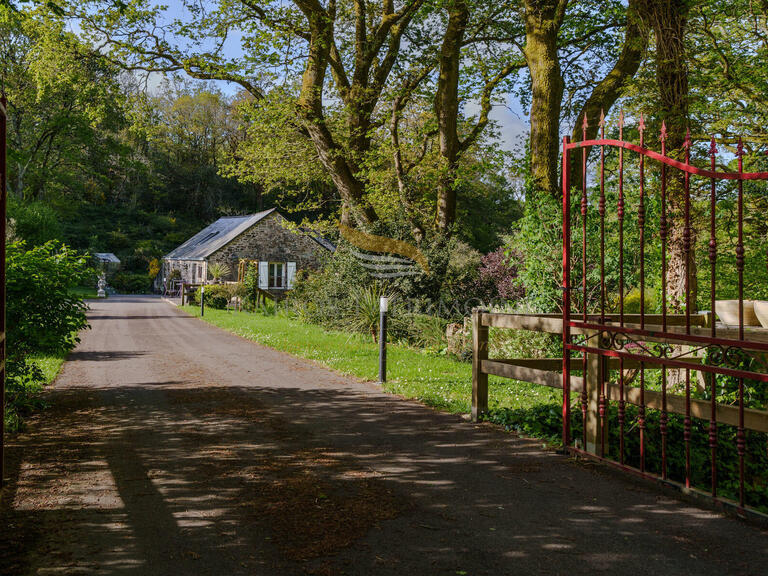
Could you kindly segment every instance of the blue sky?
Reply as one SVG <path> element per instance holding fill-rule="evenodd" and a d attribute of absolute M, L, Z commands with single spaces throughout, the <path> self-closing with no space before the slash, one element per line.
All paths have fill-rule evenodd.
<path fill-rule="evenodd" d="M 524 144 L 523 140 L 529 129 L 527 111 L 523 109 L 518 100 L 507 95 L 503 97 L 504 103 L 495 105 L 490 115 L 490 119 L 499 125 L 499 142 L 502 148 L 511 151 L 519 151 Z M 175 19 L 186 20 L 192 16 L 184 4 L 183 0 L 166 0 L 166 6 L 167 22 Z M 242 56 L 243 52 L 238 35 L 232 33 L 223 53 L 229 57 L 235 58 Z M 222 81 L 213 81 L 215 85 L 226 94 L 232 95 L 239 91 L 240 87 L 236 84 Z M 466 113 L 471 114 L 478 112 L 480 107 L 474 102 L 468 102 L 465 109 Z M 158 86 L 162 80 L 162 76 L 158 75 L 150 85 Z M 79 32 L 79 28 L 76 22 L 71 22 L 72 32 Z"/>

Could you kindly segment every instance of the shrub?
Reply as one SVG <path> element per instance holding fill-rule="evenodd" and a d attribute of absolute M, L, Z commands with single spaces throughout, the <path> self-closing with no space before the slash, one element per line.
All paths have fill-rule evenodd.
<path fill-rule="evenodd" d="M 408 341 L 410 344 L 436 352 L 441 352 L 445 350 L 447 344 L 446 335 L 446 329 L 448 321 L 438 316 L 425 314 L 409 313 L 397 318 L 396 325 L 401 325 L 406 333 Z"/>
<path fill-rule="evenodd" d="M 133 294 L 139 294 L 149 292 L 151 288 L 151 278 L 146 274 L 136 274 L 123 272 L 119 272 L 114 275 L 110 281 L 110 286 L 120 293 Z"/>
<path fill-rule="evenodd" d="M 371 284 L 373 280 L 352 254 L 342 246 L 332 256 L 327 258 L 323 267 L 317 270 L 303 272 L 295 278 L 294 288 L 288 295 L 287 304 L 304 322 L 322 325 L 328 328 L 345 328 L 344 316 L 347 310 L 343 304 L 350 301 L 354 287 Z"/>
<path fill-rule="evenodd" d="M 161 270 L 161 265 L 157 257 L 150 260 L 148 268 L 148 274 L 151 279 L 153 279 L 157 277 Z"/>
<path fill-rule="evenodd" d="M 13 355 L 6 360 L 6 381 L 5 385 L 6 401 L 4 423 L 6 430 L 13 432 L 23 429 L 24 420 L 30 413 L 44 405 L 40 396 L 45 380 L 42 370 L 36 363 L 29 359 Z"/>
<path fill-rule="evenodd" d="M 490 299 L 498 298 L 515 301 L 521 299 L 525 293 L 524 288 L 517 283 L 519 263 L 522 259 L 516 251 L 502 247 L 483 256 L 478 275 L 478 293 L 482 290 L 488 290 Z"/>
<path fill-rule="evenodd" d="M 230 300 L 236 296 L 243 297 L 244 291 L 242 284 L 214 284 L 205 286 L 204 298 L 205 306 L 215 309 L 225 309 Z M 201 287 L 195 291 L 193 299 L 189 304 L 199 304 L 201 296 Z"/>
<path fill-rule="evenodd" d="M 246 308 L 253 310 L 255 308 L 259 291 L 258 278 L 258 265 L 254 262 L 249 262 L 243 278 L 243 287 L 242 287 Z"/>
<path fill-rule="evenodd" d="M 88 325 L 85 314 L 86 306 L 80 298 L 72 295 L 71 289 L 85 281 L 93 273 L 88 266 L 88 258 L 52 241 L 27 251 L 24 241 L 7 245 L 7 317 L 9 354 L 20 354 L 35 350 L 50 351 L 68 351 L 77 341 L 76 333 Z"/>
<path fill-rule="evenodd" d="M 8 217 L 13 220 L 13 229 L 17 237 L 24 240 L 28 246 L 38 246 L 55 239 L 62 237 L 62 229 L 55 211 L 50 205 L 40 201 L 22 202 L 11 196 L 9 200 L 8 211 Z"/>
<path fill-rule="evenodd" d="M 213 280 L 218 281 L 225 277 L 229 275 L 231 270 L 229 266 L 225 263 L 217 262 L 213 262 L 208 267 L 208 274 Z"/>
<path fill-rule="evenodd" d="M 349 330 L 371 335 L 374 341 L 377 341 L 380 312 L 380 298 L 386 295 L 383 290 L 378 284 L 375 283 L 367 286 L 363 285 L 354 287 L 343 315 L 343 323 Z"/>

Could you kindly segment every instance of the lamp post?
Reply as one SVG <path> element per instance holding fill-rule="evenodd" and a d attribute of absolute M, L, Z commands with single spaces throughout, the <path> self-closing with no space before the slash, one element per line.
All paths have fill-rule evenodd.
<path fill-rule="evenodd" d="M 380 299 L 380 321 L 379 344 L 379 382 L 382 383 L 386 382 L 386 329 L 388 306 L 388 298 L 383 296 Z"/>

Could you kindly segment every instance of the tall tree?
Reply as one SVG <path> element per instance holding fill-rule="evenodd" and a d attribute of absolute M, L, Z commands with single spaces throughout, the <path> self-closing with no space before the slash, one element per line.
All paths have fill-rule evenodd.
<path fill-rule="evenodd" d="M 31 199 L 41 198 L 56 191 L 86 193 L 90 185 L 97 186 L 100 179 L 110 177 L 108 172 L 114 165 L 108 159 L 122 148 L 118 132 L 125 126 L 124 101 L 118 78 L 119 71 L 88 45 L 83 43 L 73 34 L 66 31 L 64 22 L 43 7 L 27 10 L 18 10 L 0 5 L 0 82 L 8 98 L 9 118 L 9 192 L 20 198 Z"/>
<path fill-rule="evenodd" d="M 655 46 L 655 74 L 660 106 L 659 116 L 664 119 L 667 129 L 667 149 L 670 155 L 682 160 L 686 153 L 686 135 L 689 130 L 689 104 L 688 63 L 686 47 L 687 24 L 691 4 L 689 0 L 648 0 L 643 7 L 644 15 L 654 32 Z M 668 186 L 669 230 L 669 255 L 667 289 L 673 308 L 679 310 L 686 303 L 686 286 L 690 291 L 691 303 L 695 305 L 697 296 L 695 246 L 695 228 L 685 221 L 686 197 L 683 176 L 681 172 Z"/>

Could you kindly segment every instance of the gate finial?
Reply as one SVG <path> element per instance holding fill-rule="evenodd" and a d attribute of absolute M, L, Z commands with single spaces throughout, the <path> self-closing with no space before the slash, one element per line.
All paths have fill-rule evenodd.
<path fill-rule="evenodd" d="M 662 121 L 661 129 L 660 134 L 662 143 L 665 143 L 667 138 L 667 130 L 665 121 Z"/>
<path fill-rule="evenodd" d="M 641 111 L 638 127 L 640 138 L 640 145 L 643 146 L 644 142 L 644 131 L 646 127 L 643 115 Z"/>
<path fill-rule="evenodd" d="M 687 150 L 691 148 L 692 142 L 690 128 L 688 127 L 686 131 L 686 134 L 683 146 Z"/>
<path fill-rule="evenodd" d="M 587 129 L 589 125 L 588 122 L 587 114 L 586 110 L 583 117 L 582 128 L 582 141 L 584 141 L 588 138 L 586 136 L 587 132 Z"/>
<path fill-rule="evenodd" d="M 709 151 L 710 156 L 714 156 L 717 152 L 716 142 L 713 135 L 712 135 L 710 144 Z"/>
<path fill-rule="evenodd" d="M 619 140 L 623 140 L 624 115 L 624 112 L 622 108 L 620 111 L 618 122 L 619 132 Z"/>
<path fill-rule="evenodd" d="M 605 118 L 604 111 L 601 107 L 601 111 L 598 125 L 600 128 L 600 133 L 601 139 L 604 139 L 604 134 Z"/>
<path fill-rule="evenodd" d="M 738 140 L 737 147 L 736 156 L 740 158 L 744 156 L 745 154 L 742 138 L 740 136 Z"/>

